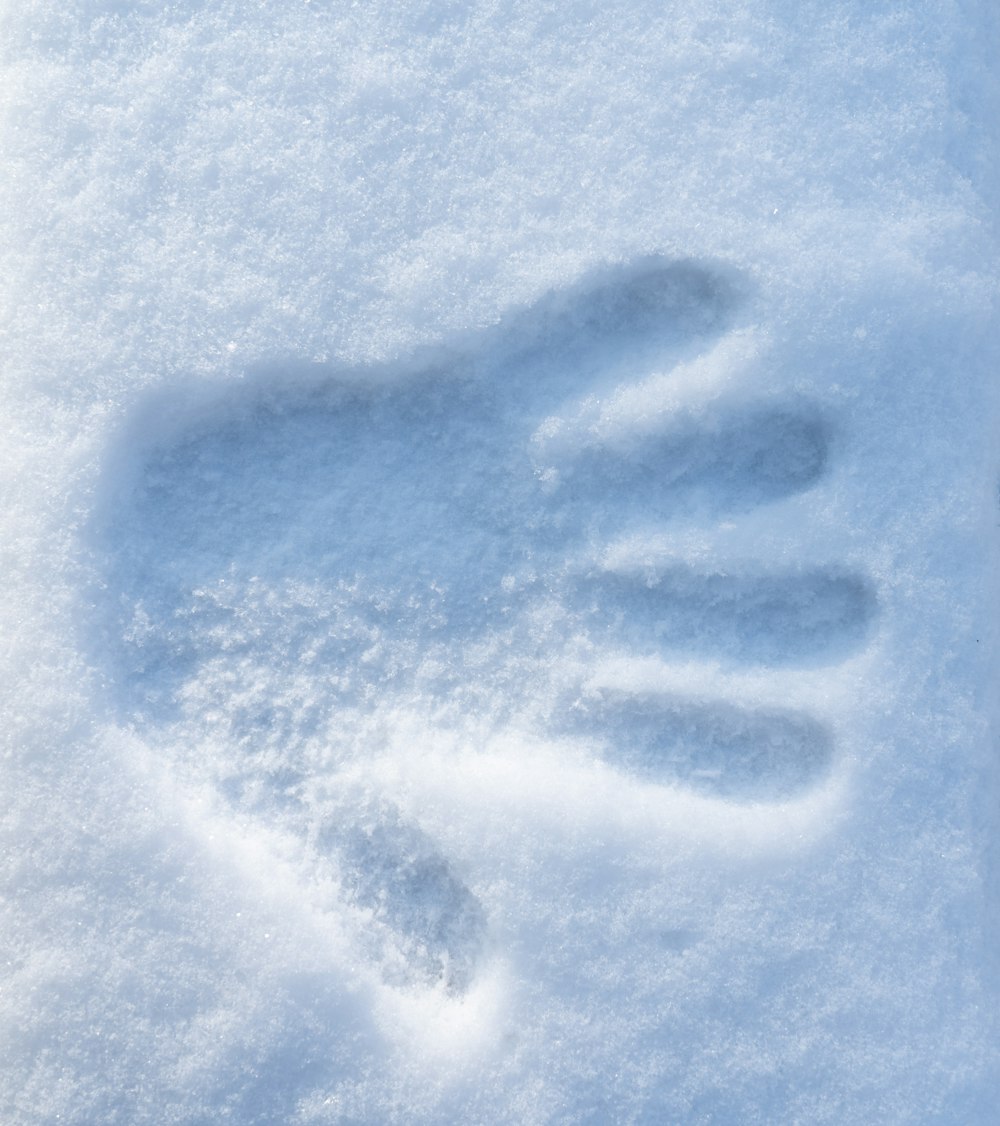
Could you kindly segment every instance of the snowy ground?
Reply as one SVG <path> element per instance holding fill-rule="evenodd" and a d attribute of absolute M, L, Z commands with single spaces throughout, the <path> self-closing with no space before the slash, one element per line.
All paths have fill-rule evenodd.
<path fill-rule="evenodd" d="M 1000 336 L 996 323 L 1000 20 L 986 0 L 481 3 L 8 3 L 0 5 L 0 311 L 3 442 L 0 1105 L 12 1126 L 255 1123 L 994 1123 L 996 1119 L 1000 804 L 996 736 Z"/>

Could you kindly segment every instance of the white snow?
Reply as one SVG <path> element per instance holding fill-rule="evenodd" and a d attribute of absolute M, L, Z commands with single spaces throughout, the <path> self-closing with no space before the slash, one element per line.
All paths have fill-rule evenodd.
<path fill-rule="evenodd" d="M 986 0 L 743 0 L 289 3 L 8 3 L 0 4 L 0 353 L 3 377 L 0 848 L 0 1117 L 11 1126 L 324 1123 L 991 1123 L 996 1121 L 1000 802 L 997 737 L 1000 414 L 997 245 L 1000 17 Z"/>

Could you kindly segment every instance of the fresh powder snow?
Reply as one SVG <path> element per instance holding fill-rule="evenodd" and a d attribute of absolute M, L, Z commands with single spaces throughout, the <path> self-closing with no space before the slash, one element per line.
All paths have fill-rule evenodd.
<path fill-rule="evenodd" d="M 11 1126 L 319 1126 L 323 1124 L 993 1124 L 1000 1104 L 1000 749 L 997 742 L 1000 608 L 999 11 L 985 0 L 691 0 L 285 3 L 0 3 L 0 348 L 3 421 L 0 1120 Z"/>

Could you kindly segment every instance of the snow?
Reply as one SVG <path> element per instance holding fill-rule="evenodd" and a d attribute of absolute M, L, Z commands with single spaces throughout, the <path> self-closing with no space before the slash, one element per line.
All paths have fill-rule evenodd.
<path fill-rule="evenodd" d="M 0 6 L 2 446 L 2 657 L 0 1104 L 10 1124 L 994 1122 L 998 1085 L 997 505 L 1000 455 L 996 240 L 1000 18 L 982 1 L 788 3 L 778 0 L 326 4 L 38 3 Z"/>

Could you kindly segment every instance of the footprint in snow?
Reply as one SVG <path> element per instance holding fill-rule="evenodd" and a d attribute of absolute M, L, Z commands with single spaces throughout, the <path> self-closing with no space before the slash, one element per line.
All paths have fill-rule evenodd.
<path fill-rule="evenodd" d="M 474 351 L 448 361 L 343 373 L 311 368 L 308 379 L 235 393 L 152 449 L 99 534 L 107 564 L 103 652 L 114 652 L 119 706 L 132 722 L 157 728 L 169 744 L 188 748 L 178 767 L 207 771 L 233 807 L 296 833 L 315 866 L 367 920 L 372 954 L 390 980 L 467 986 L 487 928 L 481 904 L 424 830 L 372 795 L 337 795 L 337 773 L 379 742 L 393 701 L 430 700 L 441 714 L 533 715 L 548 732 L 582 735 L 615 767 L 651 781 L 735 802 L 777 801 L 804 794 L 830 772 L 834 742 L 820 721 L 795 711 L 689 699 L 665 689 L 567 690 L 558 669 L 613 654 L 679 663 L 698 659 L 772 671 L 838 661 L 862 644 L 876 607 L 866 578 L 835 565 L 792 571 L 760 559 L 752 572 L 683 561 L 628 563 L 608 545 L 745 515 L 813 487 L 828 469 L 831 429 L 822 412 L 798 401 L 722 403 L 710 411 L 643 408 L 642 379 L 694 360 L 725 334 L 739 301 L 724 275 L 696 264 L 653 258 L 606 270 L 505 319 Z"/>

